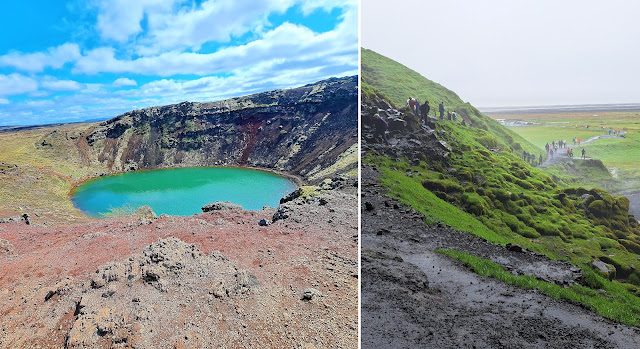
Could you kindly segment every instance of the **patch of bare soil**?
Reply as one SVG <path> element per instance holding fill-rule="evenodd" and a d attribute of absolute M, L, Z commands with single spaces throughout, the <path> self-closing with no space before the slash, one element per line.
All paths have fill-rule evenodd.
<path fill-rule="evenodd" d="M 569 284 L 577 281 L 582 273 L 570 265 L 522 250 L 515 246 L 507 248 L 490 244 L 465 232 L 456 231 L 445 225 L 425 225 L 421 214 L 385 195 L 385 190 L 379 185 L 377 170 L 365 165 L 362 170 L 362 230 L 361 341 L 364 348 L 637 348 L 640 341 L 640 330 L 615 323 L 577 305 L 547 297 L 535 291 L 518 288 L 471 272 L 459 262 L 433 251 L 438 248 L 456 249 L 492 260 L 515 274 L 529 274 L 561 284 Z"/>
<path fill-rule="evenodd" d="M 260 347 L 293 348 L 358 347 L 358 236 L 356 187 L 353 182 L 343 181 L 336 189 L 323 191 L 315 198 L 305 201 L 299 198 L 281 205 L 277 210 L 280 219 L 266 226 L 259 224 L 261 220 L 271 223 L 276 209 L 270 207 L 260 211 L 227 210 L 211 212 L 187 217 L 165 216 L 152 220 L 135 217 L 120 217 L 55 227 L 33 226 L 18 222 L 0 224 L 0 238 L 3 248 L 0 256 L 0 347 L 134 348 Z"/>

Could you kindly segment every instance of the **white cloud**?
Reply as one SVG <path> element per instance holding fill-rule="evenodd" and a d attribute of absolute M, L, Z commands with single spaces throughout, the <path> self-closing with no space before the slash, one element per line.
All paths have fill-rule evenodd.
<path fill-rule="evenodd" d="M 78 61 L 73 71 L 77 73 L 97 74 L 102 72 L 119 73 L 133 73 L 163 76 L 169 76 L 179 74 L 187 74 L 206 75 L 232 71 L 248 66 L 255 65 L 268 60 L 285 60 L 293 65 L 318 60 L 335 60 L 337 56 L 348 54 L 352 56 L 353 52 L 357 52 L 357 9 L 351 9 L 346 12 L 341 23 L 334 30 L 319 34 L 312 31 L 306 27 L 286 22 L 265 34 L 261 39 L 253 41 L 245 45 L 224 48 L 210 54 L 203 54 L 190 52 L 170 51 L 154 56 L 141 57 L 133 60 L 116 59 L 114 48 L 106 47 L 98 48 L 89 52 Z M 353 60 L 352 65 L 357 66 L 357 60 Z"/>
<path fill-rule="evenodd" d="M 9 100 L 5 98 L 0 98 L 0 104 L 9 104 Z"/>
<path fill-rule="evenodd" d="M 126 42 L 132 35 L 136 35 L 142 31 L 141 22 L 146 14 L 153 17 L 156 13 L 165 13 L 170 11 L 179 0 L 139 0 L 135 1 L 127 0 L 102 0 L 98 2 L 99 12 L 97 26 L 98 31 L 103 39 L 112 40 L 119 42 Z"/>
<path fill-rule="evenodd" d="M 17 95 L 29 92 L 36 91 L 38 88 L 37 80 L 15 73 L 8 75 L 4 75 L 0 74 L 0 96 L 4 96 Z"/>
<path fill-rule="evenodd" d="M 306 15 L 320 8 L 326 11 L 330 11 L 334 8 L 355 7 L 357 6 L 358 2 L 354 0 L 302 0 L 301 2 L 303 13 Z"/>
<path fill-rule="evenodd" d="M 47 67 L 56 68 L 60 68 L 65 64 L 73 61 L 80 57 L 80 50 L 77 44 L 69 43 L 65 43 L 65 44 L 55 47 L 48 48 L 47 52 L 25 53 L 14 51 L 0 57 L 0 66 L 9 66 L 21 70 L 31 72 L 41 72 Z"/>
<path fill-rule="evenodd" d="M 73 80 L 59 80 L 53 77 L 48 76 L 42 80 L 41 85 L 44 89 L 55 91 L 77 91 L 83 88 L 83 84 L 77 82 Z"/>
<path fill-rule="evenodd" d="M 268 22 L 268 16 L 274 13 L 282 13 L 294 4 L 294 0 L 264 0 L 260 1 L 246 0 L 221 0 L 217 1 L 206 1 L 198 8 L 183 9 L 176 13 L 148 15 L 149 33 L 147 40 L 141 40 L 142 46 L 138 47 L 138 52 L 142 54 L 156 54 L 167 49 L 190 48 L 197 50 L 206 42 L 228 42 L 233 37 L 238 37 L 250 32 L 259 33 Z"/>
<path fill-rule="evenodd" d="M 127 78 L 119 78 L 115 80 L 112 85 L 116 87 L 129 86 L 137 86 L 137 82 L 134 80 Z"/>

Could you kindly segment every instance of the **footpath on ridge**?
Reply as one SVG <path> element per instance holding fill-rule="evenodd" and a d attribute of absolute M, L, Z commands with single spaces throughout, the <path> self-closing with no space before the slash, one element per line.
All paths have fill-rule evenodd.
<path fill-rule="evenodd" d="M 568 156 L 566 149 L 560 148 L 552 157 L 547 154 L 547 157 L 539 167 L 544 168 L 560 164 L 567 162 L 571 162 L 576 160 L 588 160 L 593 159 L 589 156 L 587 151 L 587 156 L 583 159 L 579 152 L 574 152 L 573 158 Z M 604 138 L 622 138 L 624 137 L 609 135 L 599 135 L 591 138 L 579 144 L 568 145 L 568 148 L 573 148 L 577 146 L 581 146 L 587 144 L 593 143 L 599 139 Z M 626 133 L 625 131 L 620 134 Z"/>

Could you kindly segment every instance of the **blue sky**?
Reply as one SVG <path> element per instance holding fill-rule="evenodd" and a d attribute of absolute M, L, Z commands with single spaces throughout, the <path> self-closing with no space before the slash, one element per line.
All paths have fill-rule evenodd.
<path fill-rule="evenodd" d="M 357 75 L 358 68 L 358 0 L 70 0 L 64 1 L 32 0 L 28 1 L 3 1 L 0 5 L 0 116 L 0 126 L 40 124 L 110 118 L 129 110 L 187 101 L 212 101 L 274 89 L 295 87 L 334 76 Z"/>

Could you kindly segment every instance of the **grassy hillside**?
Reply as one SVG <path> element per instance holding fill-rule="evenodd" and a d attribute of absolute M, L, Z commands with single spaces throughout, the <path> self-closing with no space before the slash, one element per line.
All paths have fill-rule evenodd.
<path fill-rule="evenodd" d="M 445 111 L 454 111 L 466 121 L 471 123 L 475 127 L 489 132 L 485 138 L 481 140 L 486 147 L 493 148 L 500 148 L 520 154 L 524 151 L 536 154 L 542 153 L 542 149 L 527 141 L 516 133 L 503 127 L 498 122 L 483 114 L 470 104 L 463 101 L 458 95 L 439 84 L 428 79 L 416 72 L 388 58 L 368 49 L 362 49 L 361 57 L 362 63 L 362 79 L 361 83 L 362 93 L 364 97 L 380 96 L 398 107 L 404 107 L 409 96 L 423 100 L 429 100 L 431 107 L 430 115 L 436 115 L 439 102 L 444 101 Z"/>
<path fill-rule="evenodd" d="M 366 154 L 362 160 L 375 164 L 382 172 L 381 181 L 392 196 L 425 214 L 427 223 L 443 222 L 457 229 L 469 232 L 497 244 L 515 243 L 554 259 L 566 260 L 585 269 L 585 285 L 592 291 L 583 291 L 598 297 L 598 293 L 615 300 L 614 305 L 602 307 L 579 301 L 606 316 L 633 325 L 640 323 L 640 316 L 637 312 L 627 313 L 630 308 L 640 310 L 640 298 L 636 297 L 640 290 L 640 274 L 636 269 L 640 255 L 640 226 L 636 220 L 628 216 L 629 199 L 610 195 L 605 190 L 577 188 L 559 186 L 543 171 L 524 162 L 518 149 L 539 153 L 538 148 L 479 112 L 472 105 L 464 104 L 451 92 L 393 61 L 368 50 L 363 50 L 362 72 L 363 84 L 371 94 L 399 99 L 415 90 L 428 91 L 435 96 L 450 96 L 449 103 L 457 111 L 467 112 L 473 127 L 469 127 L 453 121 L 441 121 L 436 123 L 438 139 L 447 143 L 452 150 L 449 156 L 440 161 L 417 161 L 404 158 L 392 159 L 377 153 Z M 606 263 L 610 270 L 593 272 L 589 264 L 595 260 Z M 407 81 L 396 78 L 400 73 L 415 76 L 414 80 Z M 583 296 L 568 297 L 575 301 Z M 502 147 L 503 151 L 488 150 Z"/>

